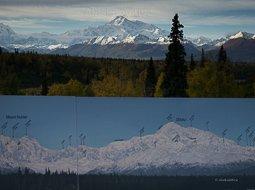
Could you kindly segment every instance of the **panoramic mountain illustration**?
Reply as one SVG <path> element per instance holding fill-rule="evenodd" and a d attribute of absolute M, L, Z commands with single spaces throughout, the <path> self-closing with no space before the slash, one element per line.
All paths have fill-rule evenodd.
<path fill-rule="evenodd" d="M 122 187 L 146 190 L 148 185 L 152 185 L 152 190 L 159 186 L 163 190 L 174 187 L 187 188 L 187 183 L 199 188 L 209 186 L 213 189 L 222 187 L 253 187 L 255 171 L 255 156 L 254 99 L 196 99 L 164 98 L 159 99 L 151 98 L 122 98 L 71 97 L 19 96 L 0 96 L 1 107 L 0 112 L 0 181 L 2 186 L 12 189 L 16 189 L 20 186 L 24 189 L 32 189 L 36 187 L 55 189 L 63 186 L 64 189 L 100 189 L 107 183 L 109 189 L 118 189 Z"/>
<path fill-rule="evenodd" d="M 249 147 L 244 147 L 231 140 L 221 137 L 209 132 L 190 127 L 183 127 L 175 123 L 168 123 L 158 130 L 155 134 L 137 137 L 134 137 L 128 140 L 121 140 L 113 142 L 105 147 L 95 148 L 89 147 L 83 144 L 78 147 L 78 166 L 81 174 L 98 174 L 153 175 L 217 175 L 246 174 L 248 175 L 255 174 L 255 148 L 251 146 Z M 77 148 L 70 146 L 64 147 L 60 150 L 53 150 L 45 148 L 38 143 L 35 139 L 28 137 L 23 137 L 19 139 L 12 139 L 3 135 L 0 137 L 1 147 L 0 151 L 1 153 L 1 172 L 7 172 L 14 171 L 20 168 L 28 168 L 35 172 L 44 173 L 47 168 L 52 172 L 57 171 L 76 171 Z"/>
<path fill-rule="evenodd" d="M 58 34 L 52 34 L 47 32 L 35 33 L 24 35 L 16 33 L 12 28 L 4 24 L 0 24 L 0 46 L 8 50 L 13 51 L 16 49 L 23 51 L 36 51 L 42 53 L 47 53 L 65 55 L 93 57 L 107 57 L 133 59 L 131 58 L 148 59 L 152 57 L 155 59 L 164 59 L 170 41 L 168 36 L 169 32 L 154 25 L 137 20 L 130 20 L 123 16 L 118 16 L 106 24 L 95 27 L 90 27 L 85 29 L 73 30 Z M 202 48 L 214 59 L 217 55 L 218 50 L 223 44 L 231 60 L 236 62 L 241 61 L 246 61 L 250 62 L 255 60 L 255 34 L 240 31 L 231 35 L 217 39 L 212 39 L 204 37 L 194 38 L 187 37 L 184 41 L 185 51 L 189 57 L 192 53 L 197 59 L 200 58 Z"/>

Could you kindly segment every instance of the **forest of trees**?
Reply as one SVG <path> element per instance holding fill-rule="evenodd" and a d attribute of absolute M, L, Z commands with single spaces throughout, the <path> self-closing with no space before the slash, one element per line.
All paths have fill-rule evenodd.
<path fill-rule="evenodd" d="M 185 60 L 185 50 L 182 44 L 183 40 L 183 26 L 179 20 L 178 14 L 176 14 L 172 21 L 172 26 L 170 36 L 171 42 L 168 49 L 165 60 L 132 60 L 101 58 L 93 58 L 52 55 L 43 55 L 31 52 L 20 52 L 11 53 L 0 51 L 0 94 L 7 95 L 47 95 L 52 96 L 56 95 L 73 96 L 116 96 L 139 97 L 255 97 L 255 63 L 246 64 L 244 63 L 230 63 L 223 45 L 218 54 L 218 61 L 214 62 L 207 59 L 203 49 L 200 60 L 194 60 L 194 56 L 190 54 L 191 60 L 189 61 Z"/>
<path fill-rule="evenodd" d="M 165 94 L 163 91 L 163 85 L 165 78 L 165 61 L 147 60 L 100 59 L 79 57 L 48 55 L 41 55 L 33 53 L 2 53 L 0 56 L 0 94 L 9 95 L 49 95 L 82 96 L 121 96 L 144 97 L 169 97 L 178 96 L 178 94 Z M 185 89 L 180 96 L 195 97 L 255 97 L 255 64 L 234 64 L 222 61 L 219 63 L 207 60 L 203 62 L 191 59 L 190 63 L 186 61 L 187 67 L 187 85 Z"/>
<path fill-rule="evenodd" d="M 79 189 L 82 190 L 149 190 L 172 190 L 179 189 L 177 190 L 196 189 L 196 190 L 203 189 L 212 190 L 229 189 L 233 190 L 238 189 L 253 189 L 255 185 L 254 176 L 139 176 L 117 175 L 79 175 Z M 4 190 L 77 190 L 77 175 L 73 173 L 56 172 L 52 173 L 48 171 L 44 174 L 29 173 L 28 169 L 24 172 L 13 173 L 5 174 L 0 174 L 0 188 Z M 224 179 L 230 180 L 228 182 Z"/>

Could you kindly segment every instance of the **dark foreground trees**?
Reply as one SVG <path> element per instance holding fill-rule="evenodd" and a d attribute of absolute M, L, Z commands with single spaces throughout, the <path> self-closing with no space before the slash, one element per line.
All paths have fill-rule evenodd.
<path fill-rule="evenodd" d="M 165 72 L 164 79 L 162 87 L 163 87 L 163 96 L 166 97 L 182 97 L 186 96 L 187 80 L 187 67 L 185 63 L 185 55 L 186 55 L 184 47 L 182 43 L 183 41 L 183 32 L 182 28 L 185 27 L 180 23 L 178 14 L 176 14 L 172 20 L 172 26 L 170 36 L 170 43 L 168 48 L 168 52 L 166 55 Z"/>
<path fill-rule="evenodd" d="M 146 70 L 145 88 L 145 96 L 149 97 L 153 97 L 155 92 L 156 80 L 156 73 L 152 57 L 149 62 L 148 66 Z"/>
<path fill-rule="evenodd" d="M 11 95 L 56 95 L 97 96 L 144 96 L 145 76 L 148 60 L 134 60 L 90 58 L 52 55 L 42 55 L 34 53 L 2 53 L 0 56 L 0 94 Z M 161 66 L 163 61 L 154 61 L 158 70 Z"/>
<path fill-rule="evenodd" d="M 208 189 L 206 190 L 237 189 L 252 189 L 255 184 L 254 180 L 254 176 L 184 176 L 174 176 L 170 177 L 166 176 L 134 176 L 112 175 L 80 175 L 79 185 L 81 190 L 143 190 L 170 190 L 168 189 L 179 190 L 194 189 L 201 190 Z M 4 190 L 77 190 L 77 176 L 72 173 L 52 173 L 48 172 L 45 174 L 28 174 L 30 173 L 22 174 L 0 174 L 0 188 Z M 229 181 L 225 181 L 223 179 L 233 179 Z M 218 181 L 222 179 L 223 181 Z"/>
<path fill-rule="evenodd" d="M 146 88 L 149 95 L 154 91 L 154 96 L 159 97 L 163 97 L 163 85 L 165 73 L 164 61 L 160 61 L 154 60 L 150 67 L 150 60 L 134 60 L 112 59 L 101 59 L 65 56 L 41 55 L 30 53 L 19 53 L 15 54 L 9 53 L 2 53 L 0 56 L 0 94 L 11 95 L 41 95 L 47 91 L 47 95 L 65 95 L 88 96 L 124 96 L 141 97 L 145 96 Z M 187 75 L 189 80 L 189 85 L 187 88 L 188 96 L 193 97 L 254 97 L 255 93 L 255 64 L 233 64 L 227 61 L 219 63 L 206 61 L 204 68 L 199 66 L 199 61 L 193 60 L 196 64 L 194 71 L 189 70 Z M 46 71 L 46 75 L 42 75 L 44 70 L 43 64 L 47 63 Z M 154 68 L 155 70 L 156 83 L 154 82 Z M 224 73 L 220 68 L 224 68 Z M 217 84 L 220 84 L 219 88 L 217 88 Z M 155 90 L 153 89 L 155 83 Z"/>

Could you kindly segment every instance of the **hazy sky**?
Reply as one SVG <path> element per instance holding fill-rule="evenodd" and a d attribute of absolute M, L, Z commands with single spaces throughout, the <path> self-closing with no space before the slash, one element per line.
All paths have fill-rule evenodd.
<path fill-rule="evenodd" d="M 145 126 L 145 134 L 152 134 L 156 132 L 161 125 L 167 122 L 166 117 L 171 113 L 174 117 L 189 118 L 192 114 L 196 115 L 192 126 L 203 130 L 207 130 L 206 122 L 210 121 L 209 128 L 212 132 L 220 136 L 223 130 L 228 128 L 228 132 L 226 137 L 235 140 L 242 132 L 243 136 L 242 145 L 246 144 L 245 133 L 245 129 L 250 126 L 255 131 L 255 99 L 168 99 L 134 98 L 77 98 L 77 118 L 78 134 L 83 133 L 87 134 L 86 144 L 90 146 L 104 146 L 117 139 L 128 139 L 139 135 L 138 130 Z M 50 148 L 61 148 L 61 142 L 64 138 L 67 141 L 69 135 L 73 135 L 73 142 L 76 135 L 75 120 L 75 109 L 73 97 L 46 97 L 0 96 L 0 125 L 8 120 L 8 128 L 5 132 L 6 135 L 11 136 L 11 127 L 18 122 L 20 123 L 15 134 L 16 137 L 24 136 L 25 132 L 24 123 L 30 119 L 32 120 L 32 124 L 29 129 L 29 135 L 37 139 L 43 145 Z M 6 115 L 13 116 L 21 115 L 29 117 L 25 119 L 7 119 Z M 190 126 L 190 121 L 179 123 L 185 127 Z"/>
<path fill-rule="evenodd" d="M 181 20 L 186 27 L 184 32 L 188 36 L 197 36 L 204 35 L 212 37 L 217 37 L 226 34 L 241 30 L 255 33 L 255 0 L 0 0 L 0 21 L 11 26 L 18 32 L 27 33 L 45 31 L 56 33 L 60 33 L 69 30 L 99 25 L 107 22 L 118 15 L 123 15 L 130 19 L 136 19 L 155 24 L 165 29 L 169 29 L 169 22 L 174 13 L 179 13 Z"/>

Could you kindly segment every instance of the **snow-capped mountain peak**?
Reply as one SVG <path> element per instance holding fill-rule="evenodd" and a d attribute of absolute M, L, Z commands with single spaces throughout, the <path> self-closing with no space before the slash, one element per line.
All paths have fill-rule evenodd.
<path fill-rule="evenodd" d="M 122 25 L 124 22 L 129 21 L 128 19 L 123 16 L 119 16 L 115 17 L 111 22 L 110 20 L 110 24 L 117 25 Z"/>
<path fill-rule="evenodd" d="M 236 39 L 240 38 L 249 39 L 253 39 L 251 38 L 255 35 L 250 33 L 239 31 L 239 32 L 235 34 L 228 37 L 230 39 Z"/>
<path fill-rule="evenodd" d="M 198 46 L 202 46 L 210 43 L 213 41 L 211 39 L 203 36 L 201 36 L 197 38 L 188 38 L 186 39 L 192 42 L 192 43 Z"/>

